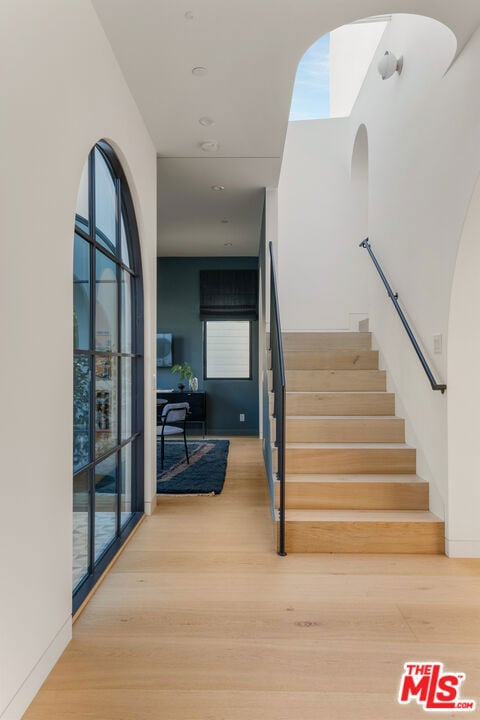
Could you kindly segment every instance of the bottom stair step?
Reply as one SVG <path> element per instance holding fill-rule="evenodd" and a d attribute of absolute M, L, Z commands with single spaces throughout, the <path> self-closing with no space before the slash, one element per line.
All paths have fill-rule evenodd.
<path fill-rule="evenodd" d="M 444 554 L 444 523 L 438 517 L 427 511 L 321 510 L 287 510 L 285 527 L 286 553 L 318 553 L 439 554 Z M 277 522 L 277 535 L 279 531 L 279 522 Z"/>

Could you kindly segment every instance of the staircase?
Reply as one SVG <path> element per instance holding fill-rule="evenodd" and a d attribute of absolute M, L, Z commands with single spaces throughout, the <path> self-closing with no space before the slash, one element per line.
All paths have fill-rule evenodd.
<path fill-rule="evenodd" d="M 440 554 L 444 552 L 444 523 L 429 511 L 428 484 L 416 475 L 416 449 L 405 444 L 404 420 L 395 416 L 395 395 L 386 391 L 386 373 L 378 369 L 378 352 L 371 349 L 371 334 L 367 332 L 341 332 L 337 333 L 283 333 L 286 374 L 286 450 L 285 469 L 286 525 L 286 552 L 391 553 L 413 553 Z M 279 483 L 275 482 L 275 507 L 279 502 Z"/>

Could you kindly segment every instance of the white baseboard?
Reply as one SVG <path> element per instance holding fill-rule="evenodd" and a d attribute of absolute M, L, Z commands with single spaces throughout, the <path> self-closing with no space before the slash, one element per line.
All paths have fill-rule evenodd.
<path fill-rule="evenodd" d="M 72 618 L 69 616 L 48 647 L 31 671 L 15 695 L 0 715 L 0 720 L 20 720 L 41 687 L 50 672 L 69 643 L 72 637 Z"/>
<path fill-rule="evenodd" d="M 145 501 L 144 506 L 144 511 L 146 515 L 150 516 L 155 510 L 157 506 L 157 495 L 155 494 L 152 499 L 151 501 Z"/>
<path fill-rule="evenodd" d="M 480 541 L 453 541 L 446 538 L 445 541 L 445 549 L 447 557 L 456 558 L 480 558 Z"/>

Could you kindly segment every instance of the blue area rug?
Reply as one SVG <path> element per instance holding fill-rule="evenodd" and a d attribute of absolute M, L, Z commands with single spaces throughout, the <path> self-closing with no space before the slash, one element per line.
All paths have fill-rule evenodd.
<path fill-rule="evenodd" d="M 195 440 L 187 439 L 190 459 L 190 465 L 186 462 L 184 445 L 183 440 L 165 440 L 165 450 L 164 471 L 161 470 L 160 453 L 160 442 L 157 442 L 157 494 L 220 494 L 223 488 L 226 470 L 229 445 L 229 440 Z"/>

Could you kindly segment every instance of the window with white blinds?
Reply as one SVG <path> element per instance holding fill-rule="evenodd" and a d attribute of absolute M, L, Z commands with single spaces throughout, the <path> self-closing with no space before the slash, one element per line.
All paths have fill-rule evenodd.
<path fill-rule="evenodd" d="M 230 379 L 249 379 L 251 375 L 250 348 L 250 321 L 205 321 L 205 328 L 205 375 L 206 379 L 219 379 L 223 378 Z"/>

